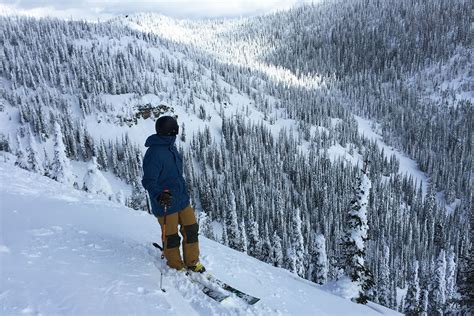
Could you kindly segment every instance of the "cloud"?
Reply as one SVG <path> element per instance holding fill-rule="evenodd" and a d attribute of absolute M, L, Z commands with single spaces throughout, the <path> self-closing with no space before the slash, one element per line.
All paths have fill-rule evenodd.
<path fill-rule="evenodd" d="M 76 0 L 72 1 L 56 0 L 3 0 L 6 11 L 10 10 L 14 10 L 21 14 L 43 17 L 50 16 L 68 18 L 94 20 L 99 18 L 104 19 L 110 18 L 114 16 L 142 12 L 154 12 L 176 18 L 211 18 L 230 17 L 249 16 L 287 9 L 295 5 L 306 2 L 309 3 L 315 0 L 199 0 L 114 0 L 100 0 L 96 1 L 88 0 Z"/>

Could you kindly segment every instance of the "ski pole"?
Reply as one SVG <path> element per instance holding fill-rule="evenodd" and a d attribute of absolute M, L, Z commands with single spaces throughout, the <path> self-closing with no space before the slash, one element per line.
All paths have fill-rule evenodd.
<path fill-rule="evenodd" d="M 161 291 L 165 293 L 166 291 L 163 287 L 163 272 L 161 268 L 160 270 L 160 287 Z"/>
<path fill-rule="evenodd" d="M 160 289 L 162 292 L 166 292 L 166 291 L 163 287 L 163 270 L 164 269 L 160 268 Z M 151 244 L 158 249 L 163 253 L 163 248 L 161 246 L 154 242 L 154 243 Z"/>
<path fill-rule="evenodd" d="M 164 208 L 164 220 L 162 236 L 162 243 L 163 241 L 162 248 L 163 250 L 161 255 L 161 259 L 164 259 L 164 252 L 166 240 L 166 223 L 167 209 L 167 205 L 165 205 Z M 162 292 L 166 292 L 162 285 L 163 279 L 163 272 L 161 268 L 160 273 L 160 288 Z"/>
<path fill-rule="evenodd" d="M 149 197 L 147 193 L 146 196 L 146 205 L 148 214 L 152 215 L 150 214 L 152 214 L 150 204 Z"/>
<path fill-rule="evenodd" d="M 164 259 L 164 253 L 166 242 L 166 226 L 167 210 L 168 206 L 166 204 L 164 207 L 164 218 L 163 223 L 162 240 L 162 247 L 163 251 L 162 252 L 161 259 Z"/>

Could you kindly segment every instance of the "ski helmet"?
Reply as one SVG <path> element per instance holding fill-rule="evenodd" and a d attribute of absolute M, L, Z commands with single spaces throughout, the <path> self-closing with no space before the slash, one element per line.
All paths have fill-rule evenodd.
<path fill-rule="evenodd" d="M 179 131 L 179 127 L 177 122 L 175 118 L 171 116 L 162 116 L 156 121 L 155 128 L 157 134 L 161 136 L 175 136 L 177 135 Z"/>

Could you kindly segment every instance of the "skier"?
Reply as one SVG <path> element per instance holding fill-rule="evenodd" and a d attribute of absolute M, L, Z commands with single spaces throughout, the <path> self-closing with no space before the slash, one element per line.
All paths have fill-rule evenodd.
<path fill-rule="evenodd" d="M 198 226 L 193 208 L 191 207 L 183 175 L 183 162 L 175 146 L 175 142 L 179 129 L 176 119 L 170 116 L 162 116 L 156 122 L 155 127 L 156 133 L 148 137 L 145 144 L 148 148 L 143 160 L 143 176 L 142 183 L 150 197 L 153 214 L 157 217 L 162 230 L 163 252 L 169 267 L 182 271 L 188 269 L 195 272 L 203 273 L 206 269 L 199 261 Z M 184 263 L 180 253 L 180 237 L 178 233 L 178 225 L 180 225 L 180 231 L 183 238 L 183 249 Z"/>

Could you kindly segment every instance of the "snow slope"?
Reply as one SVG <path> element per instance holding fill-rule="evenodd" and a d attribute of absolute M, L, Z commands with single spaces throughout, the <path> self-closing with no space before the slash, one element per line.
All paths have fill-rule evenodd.
<path fill-rule="evenodd" d="M 399 151 L 388 145 L 384 142 L 382 137 L 374 131 L 371 126 L 374 123 L 371 121 L 355 115 L 354 117 L 358 124 L 358 133 L 376 142 L 380 149 L 383 149 L 385 156 L 389 159 L 393 154 L 398 159 L 400 164 L 399 173 L 411 175 L 416 182 L 417 187 L 421 185 L 423 194 L 424 195 L 426 194 L 429 182 L 428 176 L 424 172 L 419 169 L 417 162 L 407 156 Z"/>
<path fill-rule="evenodd" d="M 1 223 L 0 248 L 1 279 L 0 286 L 0 315 L 40 315 L 57 314 L 80 315 L 209 315 L 213 314 L 226 315 L 254 314 L 259 315 L 365 315 L 398 314 L 393 311 L 372 303 L 367 306 L 359 305 L 324 291 L 319 286 L 304 280 L 285 270 L 273 267 L 248 256 L 202 237 L 202 262 L 219 278 L 250 294 L 260 297 L 261 301 L 252 307 L 246 306 L 236 298 L 220 304 L 207 297 L 182 274 L 165 269 L 158 253 L 151 245 L 151 241 L 158 241 L 160 237 L 159 227 L 154 218 L 143 212 L 137 212 L 97 196 L 74 190 L 47 178 L 13 167 L 10 155 L 0 161 Z M 164 293 L 159 290 L 160 269 L 164 269 L 164 286 L 168 292 Z"/>

